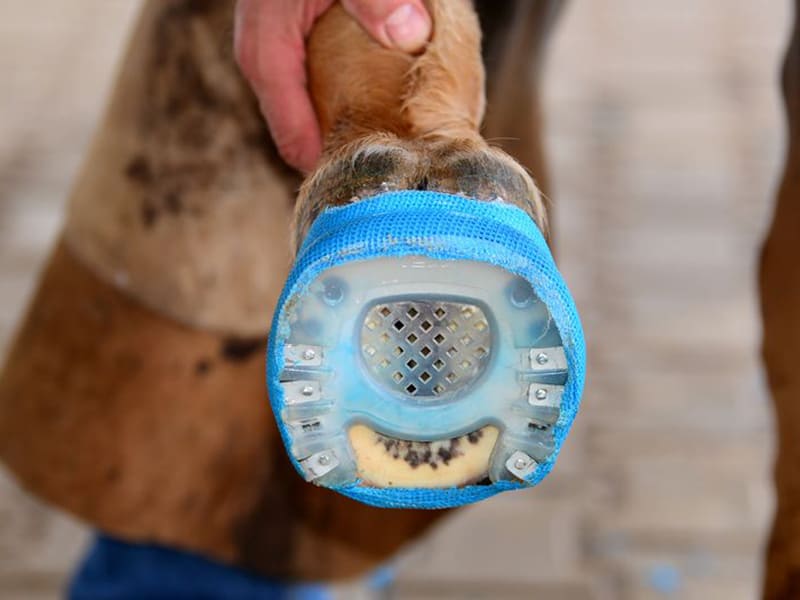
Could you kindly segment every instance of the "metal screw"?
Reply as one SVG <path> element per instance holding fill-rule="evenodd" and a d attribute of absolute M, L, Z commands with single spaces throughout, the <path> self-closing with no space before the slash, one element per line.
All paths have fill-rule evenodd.
<path fill-rule="evenodd" d="M 304 351 L 302 355 L 303 359 L 308 361 L 312 360 L 316 357 L 316 353 L 313 349 L 309 348 Z"/>
<path fill-rule="evenodd" d="M 515 462 L 514 464 L 515 468 L 521 470 L 528 466 L 528 462 L 523 458 L 518 458 Z"/>
<path fill-rule="evenodd" d="M 310 396 L 314 393 L 314 389 L 312 386 L 308 385 L 302 388 L 301 393 L 305 396 Z"/>
<path fill-rule="evenodd" d="M 549 360 L 548 354 L 544 353 L 540 353 L 536 355 L 536 360 L 538 364 L 542 365 L 546 364 Z"/>
<path fill-rule="evenodd" d="M 331 463 L 331 459 L 327 454 L 323 454 L 318 457 L 318 463 L 322 466 L 326 466 Z"/>
<path fill-rule="evenodd" d="M 535 395 L 536 399 L 541 400 L 545 400 L 547 397 L 547 390 L 543 389 L 544 388 L 540 388 L 536 390 Z"/>

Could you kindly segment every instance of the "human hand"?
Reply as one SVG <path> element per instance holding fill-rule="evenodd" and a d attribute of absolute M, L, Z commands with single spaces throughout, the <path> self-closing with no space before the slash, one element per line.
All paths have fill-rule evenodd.
<path fill-rule="evenodd" d="M 277 148 L 285 161 L 305 174 L 312 170 L 321 152 L 322 144 L 319 126 L 307 87 L 305 41 L 316 19 L 332 5 L 335 0 L 238 0 L 236 6 L 234 44 L 237 62 L 255 92 Z M 365 30 L 384 46 L 412 53 L 420 50 L 431 36 L 432 23 L 422 0 L 342 0 L 342 5 L 361 25 Z"/>

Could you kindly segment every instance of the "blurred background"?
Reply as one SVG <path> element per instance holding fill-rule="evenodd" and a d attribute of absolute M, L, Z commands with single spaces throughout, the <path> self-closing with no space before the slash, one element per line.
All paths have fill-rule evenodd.
<path fill-rule="evenodd" d="M 758 597 L 763 547 L 772 509 L 770 476 L 773 447 L 771 413 L 758 360 L 759 328 L 755 288 L 755 258 L 770 212 L 785 140 L 776 73 L 789 29 L 789 1 L 675 0 L 666 3 L 631 0 L 572 0 L 552 41 L 544 92 L 560 265 L 581 309 L 590 349 L 587 391 L 581 413 L 553 474 L 533 491 L 506 495 L 461 511 L 404 557 L 396 590 L 399 598 L 533 598 L 538 600 L 747 599 Z M 107 98 L 115 69 L 140 0 L 0 0 L 0 322 L 0 357 L 5 350 L 62 220 L 63 203 Z M 0 469 L 0 598 L 56 598 L 90 534 L 81 524 L 25 495 Z"/>

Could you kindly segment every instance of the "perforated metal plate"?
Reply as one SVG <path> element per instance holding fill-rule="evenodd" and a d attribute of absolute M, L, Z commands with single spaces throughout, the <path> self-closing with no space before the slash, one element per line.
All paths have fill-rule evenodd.
<path fill-rule="evenodd" d="M 478 379 L 485 369 L 490 357 L 492 331 L 488 320 L 481 307 L 468 303 L 421 299 L 379 303 L 367 311 L 361 330 L 361 353 L 370 373 L 378 383 L 393 391 L 418 398 L 434 398 L 453 393 L 468 387 Z"/>

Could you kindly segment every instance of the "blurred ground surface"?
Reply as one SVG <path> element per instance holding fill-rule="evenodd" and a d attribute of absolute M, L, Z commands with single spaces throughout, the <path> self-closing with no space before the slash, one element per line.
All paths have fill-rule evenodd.
<path fill-rule="evenodd" d="M 547 77 L 548 140 L 555 184 L 560 261 L 584 317 L 590 349 L 590 371 L 584 408 L 555 472 L 537 490 L 502 497 L 461 512 L 405 559 L 397 589 L 400 598 L 504 598 L 631 600 L 670 598 L 738 600 L 757 596 L 761 552 L 771 507 L 769 472 L 772 448 L 770 414 L 757 361 L 758 328 L 754 289 L 754 257 L 768 214 L 783 141 L 775 75 L 788 24 L 790 3 L 741 0 L 678 0 L 658 3 L 633 0 L 573 1 L 554 39 Z M 115 64 L 139 2 L 135 0 L 0 0 L 0 80 L 4 81 L 0 117 L 0 355 L 7 344 L 60 222 L 65 197 L 106 98 Z M 83 526 L 34 502 L 0 474 L 0 594 L 3 598 L 55 598 L 87 538 Z"/>

